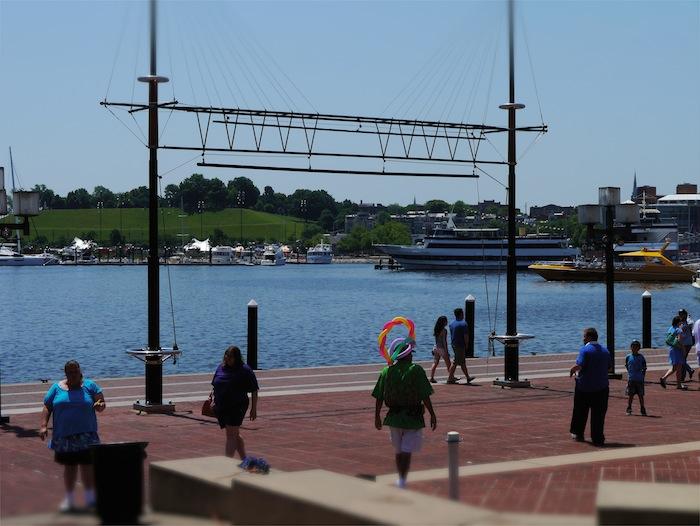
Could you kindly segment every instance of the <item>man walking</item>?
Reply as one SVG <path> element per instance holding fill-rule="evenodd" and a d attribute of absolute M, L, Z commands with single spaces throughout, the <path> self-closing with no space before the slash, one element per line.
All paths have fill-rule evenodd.
<path fill-rule="evenodd" d="M 464 311 L 460 308 L 454 309 L 455 320 L 449 324 L 449 328 L 454 358 L 449 374 L 449 378 L 447 383 L 457 383 L 455 376 L 455 372 L 458 365 L 460 366 L 469 384 L 475 377 L 469 376 L 466 364 L 466 353 L 469 343 L 469 337 L 468 326 L 464 318 Z"/>
<path fill-rule="evenodd" d="M 412 453 L 420 450 L 422 443 L 422 432 L 425 425 L 424 412 L 426 408 L 430 415 L 430 426 L 433 432 L 438 424 L 429 396 L 434 392 L 423 369 L 419 364 L 412 363 L 412 355 L 415 344 L 412 340 L 405 340 L 396 346 L 400 353 L 396 362 L 382 370 L 372 394 L 376 400 L 375 409 L 375 428 L 380 430 L 383 424 L 390 427 L 392 443 L 394 447 L 396 464 L 399 477 L 396 484 L 399 488 L 405 488 L 408 473 L 410 466 Z M 390 409 L 382 423 L 381 410 L 383 403 Z"/>
<path fill-rule="evenodd" d="M 590 409 L 591 419 L 590 431 L 592 441 L 595 446 L 602 447 L 605 441 L 604 430 L 604 424 L 608 403 L 609 392 L 608 373 L 611 358 L 607 349 L 598 342 L 598 335 L 596 329 L 591 327 L 584 330 L 583 335 L 583 345 L 580 349 L 575 365 L 570 369 L 570 377 L 577 373 L 573 408 L 570 428 L 571 438 L 580 441 L 584 441 L 584 433 Z"/>

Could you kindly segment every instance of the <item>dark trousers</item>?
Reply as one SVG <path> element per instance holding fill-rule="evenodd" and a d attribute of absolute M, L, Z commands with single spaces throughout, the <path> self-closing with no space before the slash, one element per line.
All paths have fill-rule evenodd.
<path fill-rule="evenodd" d="M 591 416 L 591 438 L 594 444 L 603 444 L 605 440 L 604 431 L 604 423 L 607 410 L 609 393 L 609 388 L 594 392 L 583 392 L 576 388 L 574 395 L 574 402 L 570 428 L 570 433 L 583 437 L 588 416 L 589 409 Z"/>

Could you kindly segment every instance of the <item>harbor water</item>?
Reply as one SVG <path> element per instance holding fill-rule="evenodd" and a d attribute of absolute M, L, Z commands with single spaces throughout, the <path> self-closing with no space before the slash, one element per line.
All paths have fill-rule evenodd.
<path fill-rule="evenodd" d="M 247 305 L 252 298 L 259 304 L 259 366 L 265 369 L 382 362 L 377 349 L 377 336 L 385 322 L 400 314 L 416 322 L 418 360 L 431 358 L 433 322 L 442 313 L 452 319 L 453 308 L 463 306 L 467 294 L 476 297 L 475 347 L 477 356 L 487 355 L 489 332 L 505 333 L 505 299 L 506 281 L 504 273 L 395 272 L 374 270 L 370 264 L 334 264 L 330 265 L 289 265 L 280 267 L 196 266 L 161 267 L 161 345 L 168 348 L 176 341 L 183 354 L 177 364 L 166 362 L 164 374 L 214 371 L 227 345 L 236 344 L 246 353 Z M 0 326 L 0 371 L 3 383 L 61 378 L 63 364 L 69 359 L 77 359 L 89 377 L 117 377 L 143 374 L 143 364 L 124 351 L 147 345 L 147 270 L 145 266 L 94 266 L 0 267 L 0 288 L 3 300 L 3 320 Z M 605 343 L 605 284 L 547 282 L 533 273 L 521 272 L 518 276 L 518 331 L 537 337 L 521 344 L 521 353 L 553 353 L 574 351 L 580 346 L 582 328 L 596 326 Z M 647 289 L 653 294 L 653 344 L 662 347 L 665 331 L 678 308 L 685 307 L 693 318 L 700 316 L 700 300 L 689 284 L 657 284 L 621 283 L 616 285 L 616 348 L 626 348 L 631 338 L 641 339 L 641 294 Z M 168 273 L 172 287 L 172 313 L 168 283 Z M 495 352 L 501 355 L 503 348 L 496 342 Z"/>

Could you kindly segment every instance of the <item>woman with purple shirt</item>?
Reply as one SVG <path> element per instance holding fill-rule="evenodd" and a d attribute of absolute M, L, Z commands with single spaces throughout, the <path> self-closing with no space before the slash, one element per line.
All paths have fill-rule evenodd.
<path fill-rule="evenodd" d="M 212 381 L 214 396 L 214 408 L 220 427 L 226 431 L 225 455 L 232 458 L 238 453 L 241 459 L 246 458 L 245 442 L 239 431 L 249 405 L 248 393 L 251 393 L 252 402 L 249 417 L 251 421 L 257 419 L 257 398 L 258 384 L 253 370 L 243 362 L 240 349 L 235 346 L 231 346 L 225 351 L 222 363 L 218 367 Z"/>

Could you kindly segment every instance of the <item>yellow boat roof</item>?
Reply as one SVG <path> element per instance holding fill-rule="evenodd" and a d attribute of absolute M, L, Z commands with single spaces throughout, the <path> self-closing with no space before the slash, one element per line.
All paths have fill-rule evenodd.
<path fill-rule="evenodd" d="M 642 250 L 624 253 L 621 253 L 620 256 L 637 257 L 665 257 L 661 251 L 656 251 L 646 250 L 642 249 Z"/>

